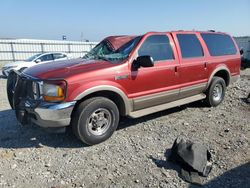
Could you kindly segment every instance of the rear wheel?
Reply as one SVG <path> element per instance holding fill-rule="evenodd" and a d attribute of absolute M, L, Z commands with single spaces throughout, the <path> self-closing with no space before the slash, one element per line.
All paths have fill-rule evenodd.
<path fill-rule="evenodd" d="M 226 90 L 226 85 L 225 80 L 219 77 L 214 77 L 212 80 L 210 85 L 207 91 L 206 92 L 207 97 L 206 98 L 206 102 L 209 106 L 213 106 L 214 107 L 219 105 L 224 99 L 225 94 Z"/>
<path fill-rule="evenodd" d="M 77 108 L 72 118 L 72 126 L 74 134 L 82 141 L 88 145 L 92 145 L 100 143 L 108 139 L 113 134 L 117 127 L 119 122 L 119 111 L 115 103 L 109 99 L 104 97 L 94 97 L 82 102 Z"/>

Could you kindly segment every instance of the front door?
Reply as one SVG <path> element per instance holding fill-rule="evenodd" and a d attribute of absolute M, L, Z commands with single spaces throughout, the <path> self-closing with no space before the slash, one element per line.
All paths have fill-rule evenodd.
<path fill-rule="evenodd" d="M 129 98 L 133 98 L 133 105 L 134 111 L 145 108 L 161 104 L 172 101 L 177 99 L 179 94 L 179 73 L 177 72 L 179 63 L 177 55 L 175 48 L 172 48 L 173 42 L 171 35 L 167 34 L 157 34 L 145 36 L 142 43 L 137 52 L 137 55 L 140 56 L 148 55 L 152 57 L 154 61 L 154 67 L 141 67 L 137 70 L 131 70 L 131 78 L 128 87 Z"/>

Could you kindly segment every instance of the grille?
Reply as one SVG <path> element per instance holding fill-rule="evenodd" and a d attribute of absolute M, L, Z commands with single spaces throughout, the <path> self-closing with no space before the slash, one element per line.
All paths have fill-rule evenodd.
<path fill-rule="evenodd" d="M 15 106 L 19 104 L 22 99 L 28 99 L 33 101 L 34 100 L 38 100 L 40 97 L 39 87 L 38 83 L 31 79 L 20 75 L 17 76 L 17 82 L 14 91 L 14 95 L 13 97 Z"/>

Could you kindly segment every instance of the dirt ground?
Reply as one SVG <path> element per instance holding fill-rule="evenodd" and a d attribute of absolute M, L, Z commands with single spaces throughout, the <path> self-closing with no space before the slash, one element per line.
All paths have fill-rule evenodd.
<path fill-rule="evenodd" d="M 6 79 L 0 78 L 0 187 L 55 187 L 59 188 L 68 187 L 196 187 L 185 182 L 179 177 L 178 168 L 175 164 L 166 161 L 172 144 L 177 136 L 182 135 L 194 141 L 201 142 L 208 146 L 212 154 L 213 168 L 209 176 L 204 183 L 204 187 L 250 187 L 250 105 L 245 98 L 250 91 L 250 70 L 242 72 L 241 79 L 236 83 L 228 88 L 224 102 L 216 108 L 208 108 L 202 102 L 198 102 L 157 113 L 137 119 L 123 118 L 118 129 L 112 137 L 105 142 L 95 146 L 88 147 L 84 145 L 71 134 L 52 134 L 36 126 L 20 127 L 7 101 L 6 90 Z"/>

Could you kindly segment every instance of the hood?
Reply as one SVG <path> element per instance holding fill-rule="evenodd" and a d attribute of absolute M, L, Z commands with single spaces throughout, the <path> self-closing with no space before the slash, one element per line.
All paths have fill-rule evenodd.
<path fill-rule="evenodd" d="M 4 65 L 3 67 L 17 66 L 19 66 L 23 64 L 24 64 L 28 63 L 24 61 L 14 61 L 16 62 L 11 62 Z"/>
<path fill-rule="evenodd" d="M 49 63 L 42 64 L 31 67 L 25 70 L 24 73 L 32 76 L 37 78 L 44 79 L 61 78 L 65 79 L 73 75 L 80 74 L 97 70 L 109 67 L 115 66 L 115 65 L 109 62 L 101 60 L 87 60 L 79 58 L 78 59 L 74 59 L 70 60 L 60 61 Z"/>

